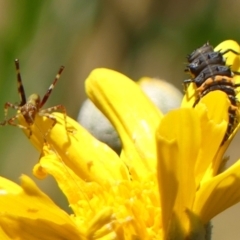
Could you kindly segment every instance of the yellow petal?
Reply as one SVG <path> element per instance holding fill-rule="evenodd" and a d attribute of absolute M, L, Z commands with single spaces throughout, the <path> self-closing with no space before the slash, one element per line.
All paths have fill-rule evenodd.
<path fill-rule="evenodd" d="M 104 226 L 104 225 L 109 223 L 113 217 L 113 212 L 111 208 L 107 208 L 107 209 L 100 210 L 100 212 L 96 213 L 96 214 L 91 220 L 89 225 L 90 225 L 87 236 L 88 236 L 88 239 L 98 239 L 105 235 L 109 230 L 101 228 Z"/>
<path fill-rule="evenodd" d="M 105 225 L 111 223 L 112 211 L 108 208 L 97 208 L 101 206 L 94 206 L 91 200 L 91 196 L 95 194 L 94 192 L 95 188 L 102 188 L 95 183 L 87 183 L 82 180 L 71 171 L 67 166 L 63 166 L 57 157 L 52 154 L 42 157 L 39 163 L 43 169 L 53 176 L 57 182 L 59 186 L 66 196 L 71 207 L 75 214 L 75 220 L 80 228 L 84 230 L 84 235 L 86 235 L 87 239 L 98 239 L 97 235 L 98 236 L 102 234 L 104 236 L 113 231 L 110 229 L 106 229 Z M 101 212 L 98 210 L 101 209 Z M 105 229 L 105 231 L 102 230 Z"/>
<path fill-rule="evenodd" d="M 103 192 L 104 187 L 97 184 L 93 182 L 91 183 L 84 181 L 75 174 L 72 170 L 62 163 L 62 159 L 49 149 L 46 144 L 43 149 L 43 155 L 40 160 L 38 164 L 34 167 L 34 174 L 37 176 L 41 176 L 47 173 L 53 176 L 57 182 L 60 188 L 64 193 L 67 198 L 70 205 L 75 214 L 80 220 L 76 219 L 76 221 L 79 221 L 79 225 L 84 229 L 89 232 L 91 232 L 91 223 L 89 223 L 89 220 L 95 217 L 98 212 L 98 208 L 96 206 L 92 206 L 91 203 L 92 195 L 96 194 L 94 189 L 102 189 Z M 86 207 L 83 210 L 83 205 Z M 85 234 L 88 235 L 88 233 Z"/>
<path fill-rule="evenodd" d="M 240 193 L 239 189 L 240 185 L 240 159 L 236 163 L 224 172 L 216 176 L 203 184 L 197 192 L 196 197 L 193 208 L 195 213 L 199 215 L 204 223 L 206 223 L 219 213 L 232 206 L 240 201 Z"/>
<path fill-rule="evenodd" d="M 215 47 L 214 51 L 218 51 L 222 53 L 226 52 L 226 53 L 226 54 L 223 55 L 226 60 L 226 65 L 231 67 L 231 70 L 235 72 L 235 71 L 239 71 L 240 65 L 240 55 L 239 57 L 240 49 L 239 45 L 236 41 L 230 40 L 226 40 L 222 42 L 216 47 Z M 228 51 L 228 50 L 232 50 L 234 51 Z M 239 54 L 236 54 L 237 52 Z M 235 51 L 236 53 L 234 53 Z"/>
<path fill-rule="evenodd" d="M 185 210 L 186 208 L 190 208 L 193 202 L 196 188 L 194 178 L 194 168 L 197 157 L 201 139 L 200 122 L 194 109 L 189 109 L 185 109 L 175 110 L 167 114 L 162 120 L 157 133 L 158 159 L 158 179 L 161 201 L 163 230 L 166 234 L 169 227 L 168 225 L 172 216 L 174 210 L 182 223 L 187 224 Z M 194 145 L 192 143 L 194 138 Z"/>
<path fill-rule="evenodd" d="M 9 234 L 8 236 L 2 228 L 1 226 L 0 229 L 0 239 L 7 240 L 11 240 L 13 239 L 9 237 Z M 0 223 L 0 225 L 1 225 L 1 224 Z"/>
<path fill-rule="evenodd" d="M 99 184 L 92 182 L 85 182 L 75 175 L 73 171 L 61 163 L 61 159 L 45 145 L 43 149 L 44 153 L 35 169 L 35 174 L 40 172 L 40 177 L 47 173 L 52 174 L 67 197 L 71 207 L 75 214 L 74 219 L 80 229 L 85 229 L 84 234 L 90 239 L 97 239 L 104 236 L 104 239 L 110 239 L 113 234 L 120 236 L 119 239 L 125 239 L 119 232 L 121 228 L 123 236 L 130 234 L 129 236 L 135 235 L 142 236 L 160 236 L 159 221 L 160 216 L 159 201 L 157 191 L 156 177 L 154 175 L 145 182 L 127 181 L 120 180 L 113 183 Z M 128 227 L 125 226 L 127 223 Z"/>
<path fill-rule="evenodd" d="M 217 90 L 206 95 L 197 105 L 194 109 L 189 108 L 185 108 L 170 112 L 163 118 L 157 133 L 158 149 L 158 180 L 161 199 L 162 217 L 162 221 L 165 231 L 169 228 L 168 223 L 178 226 L 178 218 L 184 225 L 184 229 L 188 228 L 188 217 L 185 211 L 187 209 L 191 209 L 194 201 L 195 192 L 203 178 L 207 169 L 210 168 L 212 162 L 220 146 L 226 130 L 227 124 L 229 101 L 225 93 Z"/>
<path fill-rule="evenodd" d="M 121 138 L 123 146 L 123 153 L 122 157 L 127 161 L 127 165 L 138 170 L 139 175 L 145 175 L 148 170 L 153 171 L 156 165 L 156 147 L 154 143 L 154 137 L 156 129 L 160 121 L 162 116 L 159 111 L 147 97 L 143 93 L 139 86 L 130 79 L 123 75 L 115 71 L 107 69 L 94 69 L 86 81 L 86 91 L 90 98 L 96 105 L 109 119 L 115 127 Z"/>
<path fill-rule="evenodd" d="M 211 177 L 217 173 L 222 158 L 216 158 L 216 155 L 220 147 L 227 128 L 228 122 L 228 109 L 230 105 L 230 101 L 225 93 L 221 91 L 213 91 L 204 96 L 200 101 L 195 108 L 199 116 L 201 123 L 202 138 L 201 145 L 199 149 L 199 153 L 198 158 L 196 162 L 195 174 L 197 185 L 205 174 L 205 178 Z M 209 168 L 207 172 L 206 174 L 207 168 Z"/>
<path fill-rule="evenodd" d="M 240 70 L 240 48 L 239 44 L 235 41 L 231 40 L 227 40 L 220 43 L 214 50 L 216 51 L 225 52 L 227 53 L 223 55 L 226 60 L 226 65 L 231 67 L 231 70 L 234 72 L 238 72 L 238 74 L 234 74 L 233 78 L 235 83 L 238 84 L 240 84 L 240 74 L 239 76 Z M 240 93 L 237 89 L 237 99 L 240 99 Z M 229 50 L 234 50 L 232 51 L 227 51 Z"/>
<path fill-rule="evenodd" d="M 184 91 L 186 91 L 184 96 L 182 100 L 181 107 L 182 108 L 191 108 L 195 105 L 194 104 L 198 98 L 198 94 L 196 90 L 197 89 L 195 84 L 194 83 L 190 83 L 186 90 Z"/>
<path fill-rule="evenodd" d="M 34 170 L 34 175 L 40 178 L 45 177 L 47 173 L 53 176 L 57 182 L 60 188 L 63 192 L 67 198 L 70 205 L 76 215 L 81 215 L 77 212 L 80 211 L 80 207 L 78 205 L 78 201 L 81 199 L 86 199 L 86 195 L 83 191 L 82 186 L 85 182 L 73 172 L 68 166 L 64 164 L 59 156 L 55 153 L 46 145 L 45 145 L 43 149 L 43 154 L 38 164 L 35 165 Z"/>
<path fill-rule="evenodd" d="M 44 238 L 49 240 L 52 235 L 54 240 L 54 236 L 68 236 L 69 239 L 80 239 L 77 237 L 83 235 L 77 229 L 74 223 L 69 216 L 52 202 L 44 193 L 40 191 L 32 180 L 26 176 L 22 176 L 22 186 L 20 187 L 16 185 L 14 189 L 18 188 L 18 190 L 12 193 L 12 186 L 9 190 L 8 188 L 11 184 L 9 180 L 0 177 L 0 187 L 1 191 L 0 200 L 0 225 L 7 235 L 14 239 L 18 236 L 21 239 L 39 239 L 39 236 L 49 236 L 49 238 Z M 44 234 L 40 232 L 44 230 Z"/>
<path fill-rule="evenodd" d="M 98 182 L 113 181 L 116 179 L 128 179 L 129 177 L 128 171 L 124 163 L 119 158 L 117 154 L 106 145 L 96 139 L 75 121 L 67 116 L 67 127 L 66 127 L 63 114 L 59 113 L 55 113 L 51 115 L 56 119 L 57 123 L 51 130 L 52 120 L 46 117 L 36 116 L 34 124 L 31 126 L 32 134 L 30 141 L 38 148 L 40 152 L 42 151 L 44 135 L 51 149 L 58 155 L 59 155 L 63 162 L 77 175 L 86 181 L 94 181 Z M 21 117 L 19 120 L 23 125 L 25 122 Z M 49 131 L 49 135 L 45 136 L 46 131 Z M 27 135 L 29 131 L 25 131 Z"/>
<path fill-rule="evenodd" d="M 37 240 L 41 239 L 48 240 L 70 239 L 73 240 L 83 240 L 87 238 L 77 232 L 73 233 L 71 227 L 67 224 L 57 224 L 53 221 L 45 219 L 39 219 L 33 220 L 28 218 L 20 217 L 16 217 L 16 214 L 12 215 L 6 214 L 0 218 L 0 223 L 6 232 L 8 236 L 12 239 L 27 240 L 25 239 Z"/>

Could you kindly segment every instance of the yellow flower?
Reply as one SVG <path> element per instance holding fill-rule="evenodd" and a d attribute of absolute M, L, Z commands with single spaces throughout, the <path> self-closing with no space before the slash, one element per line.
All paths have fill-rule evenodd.
<path fill-rule="evenodd" d="M 54 113 L 57 123 L 46 137 L 44 133 L 51 129 L 52 121 L 45 117 L 37 116 L 31 129 L 33 134 L 30 140 L 41 153 L 41 158 L 34 168 L 34 174 L 40 178 L 44 178 L 48 174 L 52 175 L 67 198 L 74 214 L 69 215 L 60 209 L 44 194 L 37 187 L 28 177 L 23 176 L 21 187 L 4 178 L 0 179 L 0 213 L 1 239 L 136 239 L 205 239 L 208 232 L 208 223 L 214 216 L 240 201 L 240 163 L 238 162 L 223 172 L 219 173 L 222 163 L 222 156 L 238 128 L 233 133 L 228 141 L 221 145 L 228 123 L 228 110 L 230 103 L 226 94 L 220 91 L 209 92 L 193 109 L 190 103 L 193 99 L 185 97 L 181 108 L 170 112 L 164 116 L 159 111 L 142 92 L 139 86 L 124 75 L 109 69 L 95 69 L 86 80 L 86 90 L 89 97 L 95 104 L 110 120 L 115 127 L 121 139 L 123 148 L 120 157 L 107 146 L 94 138 L 76 122 L 68 117 L 66 124 L 62 114 Z M 187 90 L 190 95 L 195 93 L 191 87 Z M 20 117 L 21 124 L 25 124 L 24 120 Z"/>

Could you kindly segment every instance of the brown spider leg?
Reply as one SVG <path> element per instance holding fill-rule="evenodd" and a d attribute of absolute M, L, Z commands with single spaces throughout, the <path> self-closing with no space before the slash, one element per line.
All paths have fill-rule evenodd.
<path fill-rule="evenodd" d="M 46 117 L 52 121 L 52 124 L 50 128 L 46 131 L 44 135 L 44 140 L 46 138 L 53 128 L 57 122 L 56 118 L 52 115 L 49 113 L 41 113 L 41 116 L 45 116 Z M 45 142 L 46 144 L 46 141 Z"/>
<path fill-rule="evenodd" d="M 64 68 L 65 67 L 61 66 L 53 82 L 50 86 L 47 92 L 42 99 L 41 104 L 40 102 L 39 108 L 42 108 L 44 104 L 45 104 L 49 97 L 57 82 L 60 77 L 61 74 L 64 69 Z"/>
<path fill-rule="evenodd" d="M 45 116 L 53 121 L 51 128 L 47 132 L 46 134 L 41 133 L 44 137 L 44 143 L 46 143 L 46 137 L 57 122 L 57 119 L 52 115 L 50 113 L 59 109 L 64 115 L 65 128 L 67 133 L 69 132 L 67 129 L 67 117 L 65 107 L 61 105 L 59 105 L 46 109 L 41 110 L 41 109 L 48 99 L 58 80 L 64 68 L 63 65 L 59 70 L 53 82 L 50 86 L 48 90 L 41 101 L 39 95 L 35 94 L 30 95 L 30 96 L 26 102 L 26 98 L 24 89 L 20 73 L 20 69 L 19 60 L 16 58 L 15 63 L 17 75 L 18 91 L 20 98 L 20 104 L 5 103 L 4 109 L 5 119 L 0 125 L 4 126 L 8 124 L 10 125 L 17 126 L 22 129 L 29 130 L 29 138 L 31 137 L 32 133 L 31 125 L 32 127 L 33 123 L 40 132 L 42 131 L 35 122 L 35 118 L 36 114 L 40 115 Z M 13 117 L 7 120 L 8 112 L 9 107 L 17 110 L 17 114 Z M 19 117 L 23 117 L 25 119 L 26 125 L 17 124 L 17 120 L 19 120 Z"/>
<path fill-rule="evenodd" d="M 22 105 L 26 104 L 26 97 L 24 89 L 22 82 L 20 71 L 20 69 L 19 60 L 17 59 L 15 59 L 15 63 L 17 75 L 18 91 L 20 98 L 21 102 L 20 102 L 19 106 L 24 106 Z"/>
<path fill-rule="evenodd" d="M 67 132 L 67 115 L 65 107 L 62 105 L 56 105 L 56 106 L 45 109 L 39 111 L 39 115 L 41 116 L 45 116 L 53 121 L 52 127 L 49 129 L 45 135 L 48 135 L 51 130 L 55 125 L 57 122 L 56 118 L 53 115 L 49 114 L 55 111 L 61 111 L 63 114 L 64 118 L 64 122 L 66 130 Z"/>
<path fill-rule="evenodd" d="M 26 127 L 26 126 L 13 122 L 16 121 L 18 119 L 19 115 L 18 113 L 17 115 L 7 120 L 4 125 L 9 124 L 9 125 L 18 127 L 22 129 L 28 130 L 29 132 L 28 138 L 30 138 L 32 134 L 32 131 L 30 127 Z"/>
<path fill-rule="evenodd" d="M 13 104 L 9 102 L 6 102 L 4 106 L 4 112 L 5 120 L 2 124 L 1 122 L 0 125 L 6 125 L 8 120 L 7 119 L 8 113 L 8 109 L 11 108 L 18 110 L 20 109 L 19 106 Z M 3 124 L 4 123 L 6 124 Z"/>
<path fill-rule="evenodd" d="M 6 104 L 5 102 L 4 109 L 5 117 L 5 121 L 0 123 L 0 126 L 10 125 L 18 127 L 22 129 L 28 130 L 29 131 L 29 135 L 28 137 L 30 138 L 32 134 L 31 128 L 29 127 L 24 126 L 20 124 L 15 123 L 14 120 L 15 122 L 18 118 L 20 114 L 20 113 L 13 117 L 9 119 L 7 119 L 8 111 L 9 108 L 14 108 L 12 109 L 20 110 L 20 107 L 13 104 L 9 102 L 7 102 Z"/>

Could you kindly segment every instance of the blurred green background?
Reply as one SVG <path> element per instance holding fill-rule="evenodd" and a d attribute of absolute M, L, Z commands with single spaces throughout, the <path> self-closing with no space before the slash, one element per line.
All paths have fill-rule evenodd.
<path fill-rule="evenodd" d="M 18 97 L 14 61 L 15 57 L 20 59 L 21 73 L 27 95 L 35 92 L 43 96 L 52 82 L 61 64 L 66 67 L 46 106 L 53 106 L 57 104 L 63 104 L 71 117 L 76 118 L 82 102 L 86 97 L 84 90 L 84 81 L 92 69 L 99 67 L 108 67 L 122 72 L 133 79 L 138 79 L 143 76 L 159 77 L 172 83 L 182 90 L 182 81 L 187 77 L 183 71 L 186 63 L 186 55 L 207 41 L 215 46 L 222 41 L 228 39 L 240 40 L 240 1 L 228 0 L 213 1 L 165 0 L 161 1 L 155 0 L 72 0 L 68 1 L 60 0 L 44 1 L 40 0 L 30 1 L 0 0 L 0 107 L 7 101 L 18 103 Z M 31 176 L 32 167 L 38 160 L 39 155 L 19 129 L 9 126 L 0 128 L 0 174 L 18 183 L 20 174 L 27 174 Z M 239 239 L 240 233 L 240 212 L 239 205 L 214 218 L 213 239 Z M 60 206 L 66 206 L 66 202 L 57 189 L 53 180 L 49 179 L 48 181 L 40 181 L 35 179 L 38 185 L 54 199 Z M 233 161 L 240 157 L 239 141 L 235 140 L 229 152 Z M 0 115 L 0 119 L 4 119 L 3 106 Z"/>

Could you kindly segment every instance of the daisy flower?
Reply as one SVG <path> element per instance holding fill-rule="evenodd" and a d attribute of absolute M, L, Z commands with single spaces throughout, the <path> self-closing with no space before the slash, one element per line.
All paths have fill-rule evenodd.
<path fill-rule="evenodd" d="M 97 140 L 74 120 L 68 117 L 65 123 L 63 113 L 52 113 L 58 123 L 52 128 L 52 120 L 46 117 L 37 116 L 31 128 L 32 132 L 30 140 L 42 155 L 34 168 L 34 175 L 42 179 L 49 174 L 55 178 L 60 188 L 67 198 L 73 214 L 69 215 L 61 209 L 33 183 L 29 177 L 22 175 L 20 186 L 4 178 L 0 178 L 0 239 L 102 239 L 124 239 L 128 240 L 137 239 L 167 239 L 210 239 L 211 227 L 209 223 L 213 217 L 240 201 L 240 162 L 238 161 L 222 173 L 223 155 L 239 127 L 237 126 L 226 142 L 221 144 L 228 125 L 228 110 L 230 102 L 226 94 L 220 91 L 211 92 L 201 99 L 195 108 L 191 108 L 197 91 L 190 85 L 180 108 L 163 115 L 142 91 L 138 84 L 122 74 L 112 70 L 102 68 L 93 70 L 86 81 L 86 92 L 91 100 L 108 118 L 117 130 L 122 143 L 122 150 L 120 156 L 103 143 Z M 234 72 L 239 66 L 239 57 L 228 52 L 227 64 L 233 66 Z M 227 41 L 217 46 L 216 51 L 235 47 L 240 52 L 238 44 L 232 41 Z M 21 115 L 19 121 L 27 126 Z M 28 131 L 24 130 L 27 136 Z"/>

